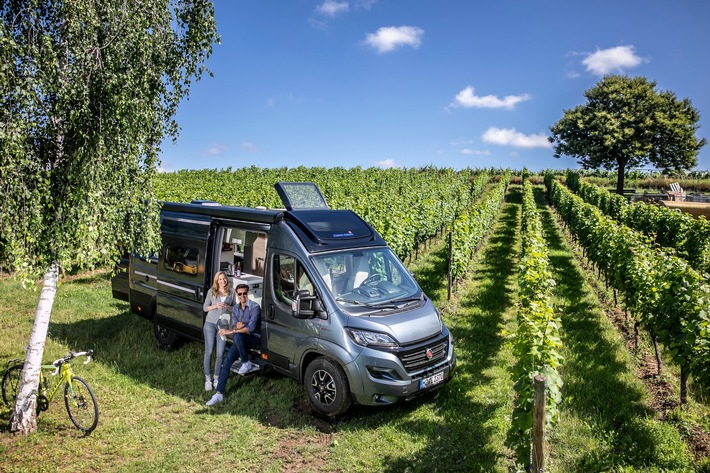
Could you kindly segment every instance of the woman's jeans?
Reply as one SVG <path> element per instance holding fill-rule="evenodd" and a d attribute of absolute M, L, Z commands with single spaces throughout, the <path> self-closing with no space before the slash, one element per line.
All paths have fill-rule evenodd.
<path fill-rule="evenodd" d="M 223 359 L 224 352 L 226 345 L 226 340 L 223 340 L 217 335 L 218 331 L 218 325 L 214 323 L 205 322 L 203 329 L 205 344 L 205 349 L 203 363 L 204 373 L 208 378 L 210 375 L 210 368 L 212 353 L 216 344 L 216 352 L 214 368 L 213 372 L 215 377 L 219 376 L 220 371 Z"/>

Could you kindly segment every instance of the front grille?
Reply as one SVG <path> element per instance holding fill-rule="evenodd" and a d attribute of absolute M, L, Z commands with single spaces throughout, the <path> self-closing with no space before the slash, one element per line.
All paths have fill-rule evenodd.
<path fill-rule="evenodd" d="M 448 341 L 448 337 L 435 342 L 430 345 L 427 344 L 418 346 L 417 348 L 410 351 L 406 351 L 399 353 L 399 357 L 407 372 L 412 372 L 427 368 L 445 359 L 447 355 Z M 431 351 L 431 357 L 426 356 Z"/>

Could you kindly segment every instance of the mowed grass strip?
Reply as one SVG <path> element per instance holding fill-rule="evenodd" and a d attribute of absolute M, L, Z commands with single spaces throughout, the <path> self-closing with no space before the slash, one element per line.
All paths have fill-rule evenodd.
<path fill-rule="evenodd" d="M 656 419 L 655 413 L 649 406 L 649 393 L 636 375 L 632 354 L 626 349 L 622 337 L 603 311 L 602 305 L 586 278 L 593 277 L 582 270 L 574 253 L 545 201 L 543 188 L 537 187 L 535 191 L 545 229 L 556 286 L 554 305 L 561 313 L 564 362 L 561 373 L 565 383 L 559 423 L 551 433 L 549 441 L 552 455 L 547 467 L 550 472 L 629 471 L 693 471 L 692 456 L 675 428 Z"/>

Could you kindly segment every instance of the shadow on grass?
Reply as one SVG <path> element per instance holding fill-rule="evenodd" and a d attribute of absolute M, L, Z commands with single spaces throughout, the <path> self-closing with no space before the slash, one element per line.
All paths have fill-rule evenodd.
<path fill-rule="evenodd" d="M 471 280 L 473 284 L 467 287 L 461 286 L 458 295 L 460 303 L 458 312 L 449 316 L 447 322 L 454 337 L 458 362 L 456 377 L 438 393 L 433 401 L 438 418 L 419 419 L 413 415 L 399 425 L 399 429 L 408 432 L 420 432 L 427 445 L 410 458 L 400 455 L 385 459 L 386 472 L 417 471 L 476 471 L 487 472 L 499 470 L 501 461 L 501 441 L 509 419 L 504 419 L 505 426 L 501 427 L 498 411 L 507 400 L 508 390 L 501 396 L 476 396 L 474 390 L 496 391 L 500 379 L 484 374 L 498 363 L 496 358 L 506 340 L 500 334 L 505 315 L 513 304 L 510 286 L 516 275 L 517 241 L 520 196 L 519 192 L 511 197 L 514 205 L 504 205 L 500 219 L 477 261 Z M 509 385 L 506 373 L 502 384 Z M 438 261 L 439 253 L 430 256 Z M 439 278 L 446 273 L 444 268 L 439 274 Z"/>
<path fill-rule="evenodd" d="M 633 376 L 627 363 L 620 354 L 624 349 L 622 344 L 609 337 L 608 326 L 595 298 L 590 293 L 590 288 L 585 282 L 585 277 L 575 262 L 575 256 L 565 241 L 545 201 L 544 190 L 539 187 L 534 190 L 549 250 L 549 257 L 556 282 L 555 294 L 558 306 L 556 310 L 561 311 L 562 339 L 566 354 L 562 374 L 564 382 L 562 416 L 568 411 L 586 422 L 597 437 L 608 443 L 611 451 L 605 451 L 600 458 L 600 451 L 582 453 L 574 471 L 595 471 L 630 467 L 643 469 L 651 466 L 665 468 L 673 465 L 663 465 L 662 453 L 657 451 L 657 441 L 648 423 L 642 420 L 653 416 L 652 410 L 645 406 L 643 388 L 631 382 Z"/>
<path fill-rule="evenodd" d="M 130 312 L 128 303 L 110 298 L 102 307 L 103 312 L 110 311 L 116 315 L 105 316 L 84 314 L 81 319 L 70 322 L 50 321 L 48 336 L 67 345 L 73 351 L 93 349 L 95 353 L 94 360 L 131 379 L 137 384 L 142 384 L 188 401 L 193 401 L 202 406 L 196 413 L 209 411 L 203 404 L 213 393 L 204 391 L 204 377 L 202 373 L 203 354 L 204 346 L 202 342 L 185 340 L 176 350 L 168 351 L 162 350 L 155 339 L 151 322 Z M 321 431 L 330 431 L 333 427 L 310 411 L 305 392 L 301 385 L 287 377 L 271 372 L 261 375 L 240 376 L 231 372 L 226 391 L 225 402 L 216 409 L 209 410 L 210 413 L 229 415 L 237 411 L 233 407 L 240 403 L 249 403 L 255 418 L 264 424 L 286 428 L 310 425 Z M 86 280 L 76 279 L 72 284 L 86 285 L 96 281 L 97 277 L 92 275 Z M 81 376 L 82 369 L 80 363 L 75 370 Z M 240 414 L 247 414 L 243 409 L 239 409 Z"/>

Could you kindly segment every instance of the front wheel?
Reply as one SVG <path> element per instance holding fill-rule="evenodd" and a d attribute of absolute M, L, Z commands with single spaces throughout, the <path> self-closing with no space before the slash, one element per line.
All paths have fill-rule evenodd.
<path fill-rule="evenodd" d="M 2 380 L 2 396 L 3 400 L 8 407 L 13 407 L 17 396 L 20 382 L 22 376 L 23 364 L 15 364 L 17 365 L 10 366 L 5 373 Z"/>
<path fill-rule="evenodd" d="M 86 381 L 78 377 L 73 377 L 71 381 L 66 383 L 64 394 L 65 404 L 70 418 L 76 427 L 88 434 L 96 428 L 99 416 L 99 408 L 94 394 Z"/>
<path fill-rule="evenodd" d="M 328 357 L 319 357 L 309 364 L 305 373 L 304 383 L 311 405 L 320 413 L 329 416 L 337 416 L 346 412 L 352 404 L 352 397 L 346 375 L 338 363 Z"/>

